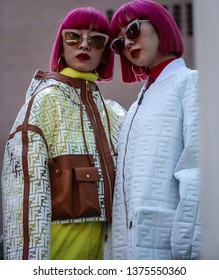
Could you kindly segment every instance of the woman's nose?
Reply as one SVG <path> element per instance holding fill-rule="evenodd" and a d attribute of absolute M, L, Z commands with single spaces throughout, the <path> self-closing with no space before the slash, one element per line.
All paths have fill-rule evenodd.
<path fill-rule="evenodd" d="M 80 40 L 82 40 L 79 46 L 80 49 L 89 49 L 90 48 L 88 40 L 88 37 L 86 36 L 82 36 L 82 39 Z"/>
<path fill-rule="evenodd" d="M 129 39 L 126 37 L 125 36 L 124 43 L 125 47 L 128 48 L 129 48 L 135 44 L 135 42 L 133 40 Z"/>

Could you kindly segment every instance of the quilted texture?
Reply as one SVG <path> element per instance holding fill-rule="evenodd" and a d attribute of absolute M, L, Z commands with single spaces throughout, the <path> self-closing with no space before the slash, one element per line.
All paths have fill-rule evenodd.
<path fill-rule="evenodd" d="M 199 157 L 199 133 L 197 71 L 186 68 L 183 59 L 177 59 L 168 65 L 145 93 L 141 106 L 136 102 L 131 106 L 122 129 L 119 141 L 119 155 L 117 165 L 117 174 L 113 210 L 112 235 L 112 251 L 114 259 L 199 259 L 200 242 L 199 193 L 200 184 Z"/>

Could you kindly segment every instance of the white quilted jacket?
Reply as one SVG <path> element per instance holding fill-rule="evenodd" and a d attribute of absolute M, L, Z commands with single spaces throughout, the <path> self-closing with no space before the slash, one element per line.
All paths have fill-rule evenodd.
<path fill-rule="evenodd" d="M 138 106 L 138 100 L 131 106 L 122 129 L 119 144 L 119 156 L 117 166 L 117 174 L 113 210 L 112 239 L 112 249 L 113 259 L 198 259 L 200 248 L 200 231 L 199 198 L 200 181 L 199 174 L 199 136 L 197 72 L 186 67 L 183 59 L 177 59 L 169 64 L 145 93 L 142 103 Z"/>

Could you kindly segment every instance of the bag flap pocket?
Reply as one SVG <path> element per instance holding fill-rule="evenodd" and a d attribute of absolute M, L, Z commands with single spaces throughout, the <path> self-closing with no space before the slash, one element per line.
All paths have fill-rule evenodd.
<path fill-rule="evenodd" d="M 100 180 L 100 177 L 98 173 L 98 169 L 95 167 L 76 167 L 78 168 L 74 168 L 75 176 L 76 181 L 92 182 L 96 182 Z"/>

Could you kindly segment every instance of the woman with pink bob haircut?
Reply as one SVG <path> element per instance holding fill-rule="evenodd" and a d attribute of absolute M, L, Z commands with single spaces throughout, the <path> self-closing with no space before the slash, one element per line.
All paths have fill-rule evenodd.
<path fill-rule="evenodd" d="M 149 20 L 151 24 L 155 27 L 159 37 L 159 44 L 158 51 L 162 54 L 166 54 L 173 53 L 177 58 L 182 57 L 184 50 L 184 42 L 181 34 L 177 25 L 172 16 L 163 6 L 158 3 L 151 1 L 132 1 L 127 4 L 123 5 L 114 15 L 111 22 L 111 31 L 112 39 L 116 37 L 119 33 L 122 27 L 125 27 L 129 23 L 136 18 L 142 20 Z M 145 67 L 140 67 L 136 65 L 133 72 L 132 64 L 122 53 L 120 54 L 121 66 L 122 78 L 125 83 L 130 83 L 138 81 L 143 81 L 148 76 L 146 72 L 144 76 Z"/>
<path fill-rule="evenodd" d="M 107 18 L 98 10 L 91 7 L 82 7 L 71 11 L 63 20 L 58 30 L 51 57 L 51 68 L 49 72 L 38 70 L 35 74 L 27 91 L 25 103 L 18 114 L 6 144 L 3 167 L 2 180 L 3 200 L 4 260 L 98 260 L 103 259 L 105 244 L 112 218 L 112 201 L 115 179 L 115 170 L 117 155 L 117 146 L 120 129 L 126 112 L 117 102 L 104 99 L 97 85 L 97 81 L 102 82 L 107 82 L 112 79 L 114 57 L 110 47 L 110 28 Z M 15 230 L 11 231 L 10 223 L 14 225 Z"/>
<path fill-rule="evenodd" d="M 110 31 L 109 24 L 106 18 L 99 10 L 90 7 L 82 8 L 84 7 L 75 9 L 68 14 L 64 19 L 59 28 L 53 48 L 51 56 L 50 67 L 50 71 L 56 71 L 60 72 L 65 66 L 65 64 L 60 58 L 63 51 L 62 34 L 62 29 L 92 29 L 105 34 L 110 35 Z M 114 56 L 112 52 L 109 48 L 110 40 L 109 40 L 106 46 L 105 51 L 103 55 L 102 61 L 96 70 L 99 76 L 97 80 L 101 82 L 106 82 L 111 80 L 113 76 Z"/>
<path fill-rule="evenodd" d="M 200 152 L 198 92 L 198 71 L 189 69 L 182 57 L 184 49 L 183 39 L 177 26 L 172 17 L 163 6 L 151 0 L 133 0 L 121 6 L 112 18 L 111 25 L 112 38 L 111 49 L 121 57 L 121 69 L 123 81 L 127 83 L 146 80 L 136 99 L 129 109 L 124 123 L 121 130 L 118 145 L 118 154 L 112 216 L 112 259 L 200 259 L 201 229 L 199 208 L 200 196 L 200 171 L 199 160 Z"/>

